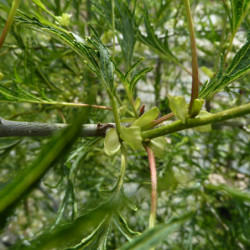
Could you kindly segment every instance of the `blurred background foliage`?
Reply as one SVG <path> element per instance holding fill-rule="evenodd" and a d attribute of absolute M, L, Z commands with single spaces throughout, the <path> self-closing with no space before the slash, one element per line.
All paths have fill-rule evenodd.
<path fill-rule="evenodd" d="M 158 249 L 249 249 L 250 243 L 250 202 L 222 188 L 214 189 L 215 185 L 221 184 L 245 192 L 249 189 L 250 163 L 249 117 L 214 124 L 211 132 L 201 133 L 191 130 L 171 134 L 166 137 L 168 143 L 165 156 L 157 160 L 158 180 L 158 201 L 157 224 L 166 223 L 174 216 L 180 216 L 189 211 L 195 211 L 191 216 L 163 240 L 159 241 Z M 89 23 L 93 26 L 104 44 L 109 48 L 116 67 L 125 72 L 136 62 L 143 57 L 143 62 L 136 67 L 132 76 L 146 68 L 153 67 L 152 71 L 141 78 L 137 84 L 134 97 L 141 97 L 141 103 L 146 105 L 146 110 L 156 105 L 164 116 L 170 111 L 166 95 L 184 95 L 188 101 L 191 90 L 191 57 L 189 37 L 183 1 L 162 0 L 150 1 L 115 0 L 115 54 L 112 56 L 112 25 L 111 0 L 48 0 L 42 1 L 47 11 L 39 6 L 40 1 L 21 1 L 17 17 L 24 13 L 48 25 L 60 25 L 54 17 L 61 16 L 65 13 L 71 15 L 69 25 L 62 28 L 81 37 L 90 36 Z M 37 246 L 36 238 L 41 235 L 40 243 L 47 240 L 45 232 L 63 224 L 69 223 L 84 215 L 88 211 L 92 211 L 94 218 L 104 218 L 109 212 L 102 214 L 105 209 L 99 209 L 115 191 L 114 185 L 119 177 L 120 161 L 119 154 L 108 158 L 104 153 L 102 139 L 90 138 L 85 139 L 79 138 L 69 153 L 62 156 L 45 175 L 35 188 L 18 206 L 10 218 L 1 235 L 0 250 L 10 247 L 23 249 L 23 245 Z M 0 71 L 5 75 L 0 84 L 6 88 L 16 90 L 17 86 L 25 92 L 59 102 L 74 102 L 85 103 L 90 100 L 92 104 L 110 106 L 107 94 L 98 78 L 72 49 L 50 36 L 25 26 L 17 19 L 13 24 L 3 47 L 0 51 Z M 240 13 L 244 17 L 240 21 L 234 17 L 236 1 L 220 0 L 222 1 L 194 0 L 191 4 L 197 42 L 199 71 L 201 84 L 208 81 L 207 69 L 215 73 L 219 70 L 221 53 L 227 54 L 224 63 L 224 69 L 229 65 L 233 57 L 246 41 L 250 18 L 243 6 Z M 105 245 L 112 250 L 123 246 L 125 242 L 147 229 L 150 206 L 150 173 L 146 153 L 129 150 L 128 165 L 125 176 L 122 206 L 107 226 L 83 223 L 81 239 L 88 236 L 92 229 L 91 243 L 86 244 L 86 249 L 96 249 Z M 74 123 L 79 108 L 60 105 L 46 105 L 41 103 L 19 102 L 9 101 L 0 94 L 0 116 L 9 120 L 60 123 Z M 17 170 L 23 169 L 34 161 L 42 148 L 49 142 L 50 138 L 0 138 L 0 187 L 13 177 Z M 211 113 L 249 102 L 249 74 L 228 86 L 222 92 L 212 95 L 206 101 L 206 109 Z M 113 122 L 112 113 L 108 110 L 92 109 L 86 119 L 86 123 Z M 120 116 L 126 116 L 130 111 L 124 88 L 117 77 L 116 81 Z M 3 30 L 12 2 L 8 0 L 0 0 L 0 30 Z M 65 245 L 58 248 L 75 246 L 74 250 L 84 248 L 84 243 L 80 245 L 72 239 L 72 245 Z M 234 35 L 232 47 L 229 43 Z M 58 246 L 55 242 L 50 246 Z"/>

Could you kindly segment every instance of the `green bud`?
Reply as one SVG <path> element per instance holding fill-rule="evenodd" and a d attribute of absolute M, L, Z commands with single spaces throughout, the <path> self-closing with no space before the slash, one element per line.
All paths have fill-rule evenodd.
<path fill-rule="evenodd" d="M 191 117 L 194 117 L 198 115 L 199 114 L 202 107 L 204 103 L 204 100 L 202 99 L 195 99 L 193 102 L 193 103 L 190 113 Z"/>
<path fill-rule="evenodd" d="M 59 22 L 62 26 L 68 26 L 70 23 L 70 17 L 72 16 L 66 13 L 63 13 L 62 16 L 57 17 Z"/>

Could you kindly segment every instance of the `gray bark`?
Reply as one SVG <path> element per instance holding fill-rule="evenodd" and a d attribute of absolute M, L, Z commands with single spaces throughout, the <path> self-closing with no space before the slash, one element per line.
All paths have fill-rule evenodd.
<path fill-rule="evenodd" d="M 51 136 L 57 132 L 69 126 L 68 124 L 62 124 L 58 123 L 52 124 L 48 123 L 26 122 L 21 122 L 11 121 L 0 118 L 0 137 L 32 137 L 41 136 L 39 137 L 47 136 Z M 105 136 L 106 133 L 109 128 L 114 127 L 114 124 L 110 123 L 108 124 L 86 124 L 82 126 L 82 128 L 80 136 L 84 137 L 88 137 Z"/>

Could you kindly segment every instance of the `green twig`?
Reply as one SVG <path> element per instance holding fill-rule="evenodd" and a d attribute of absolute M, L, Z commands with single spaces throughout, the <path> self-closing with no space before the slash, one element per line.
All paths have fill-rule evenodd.
<path fill-rule="evenodd" d="M 209 115 L 197 118 L 192 119 L 187 119 L 185 124 L 184 124 L 179 120 L 168 125 L 160 127 L 150 130 L 142 132 L 142 138 L 145 139 L 149 138 L 149 139 L 157 137 L 162 136 L 186 129 L 217 122 L 219 122 L 233 118 L 243 116 L 243 115 L 250 114 L 250 103 L 233 108 L 224 111 Z"/>
<path fill-rule="evenodd" d="M 187 19 L 188 23 L 188 27 L 190 36 L 191 47 L 192 63 L 192 90 L 190 103 L 189 108 L 189 112 L 191 112 L 193 101 L 198 98 L 199 85 L 198 72 L 197 50 L 196 47 L 195 35 L 191 12 L 190 7 L 189 0 L 184 0 L 184 4 L 185 6 Z"/>
<path fill-rule="evenodd" d="M 20 0 L 15 0 L 12 2 L 12 6 L 4 28 L 2 34 L 0 38 L 0 50 L 2 46 L 8 33 L 14 19 L 15 14 L 20 3 Z"/>
<path fill-rule="evenodd" d="M 32 103 L 36 104 L 53 105 L 65 106 L 76 107 L 90 107 L 100 109 L 108 110 L 112 110 L 112 108 L 110 107 L 98 105 L 94 105 L 81 103 L 61 102 L 53 101 L 43 101 L 45 100 L 40 101 L 30 100 L 12 101 L 4 100 L 0 100 L 0 103 Z"/>
<path fill-rule="evenodd" d="M 119 137 L 121 130 L 121 128 L 120 121 L 117 107 L 115 98 L 110 95 L 110 100 L 112 108 L 113 113 L 116 126 L 116 130 Z"/>

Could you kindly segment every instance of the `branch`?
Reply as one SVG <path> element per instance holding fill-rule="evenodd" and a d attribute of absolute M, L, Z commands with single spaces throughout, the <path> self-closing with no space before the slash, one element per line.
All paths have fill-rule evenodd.
<path fill-rule="evenodd" d="M 184 124 L 179 120 L 172 123 L 168 125 L 159 127 L 154 129 L 142 132 L 142 138 L 145 139 L 149 138 L 149 139 L 166 135 L 175 132 L 190 128 L 197 127 L 199 126 L 223 121 L 248 114 L 250 114 L 250 103 L 233 108 L 224 111 L 209 115 L 197 118 L 192 119 L 187 119 L 186 123 Z"/>
<path fill-rule="evenodd" d="M 250 103 L 243 105 L 220 112 L 213 114 L 197 118 L 192 119 L 188 119 L 186 123 L 184 124 L 179 121 L 172 122 L 171 124 L 163 126 L 150 130 L 142 132 L 142 137 L 144 140 L 166 135 L 175 132 L 190 128 L 197 127 L 203 125 L 219 122 L 227 120 L 245 115 L 250 114 Z M 47 123 L 25 122 L 20 122 L 5 120 L 0 117 L 0 137 L 12 137 L 19 136 L 23 137 L 25 136 L 29 137 L 40 136 L 51 136 L 58 131 L 70 125 L 64 124 L 51 124 Z M 82 130 L 80 135 L 83 137 L 91 137 L 104 136 L 109 128 L 115 127 L 115 123 L 99 124 L 86 124 L 82 125 Z M 127 126 L 130 124 L 121 124 Z"/>
<path fill-rule="evenodd" d="M 57 123 L 57 124 L 42 123 L 30 122 L 20 122 L 5 120 L 1 118 L 0 119 L 0 137 L 14 137 L 19 136 L 23 137 L 28 136 L 26 137 L 45 136 L 51 136 L 60 130 L 61 130 L 69 126 L 70 125 Z M 82 130 L 80 135 L 83 137 L 90 137 L 105 136 L 107 130 L 112 127 L 115 127 L 115 125 L 111 123 L 107 124 L 102 124 L 98 123 L 100 124 L 86 124 L 82 125 Z"/>

